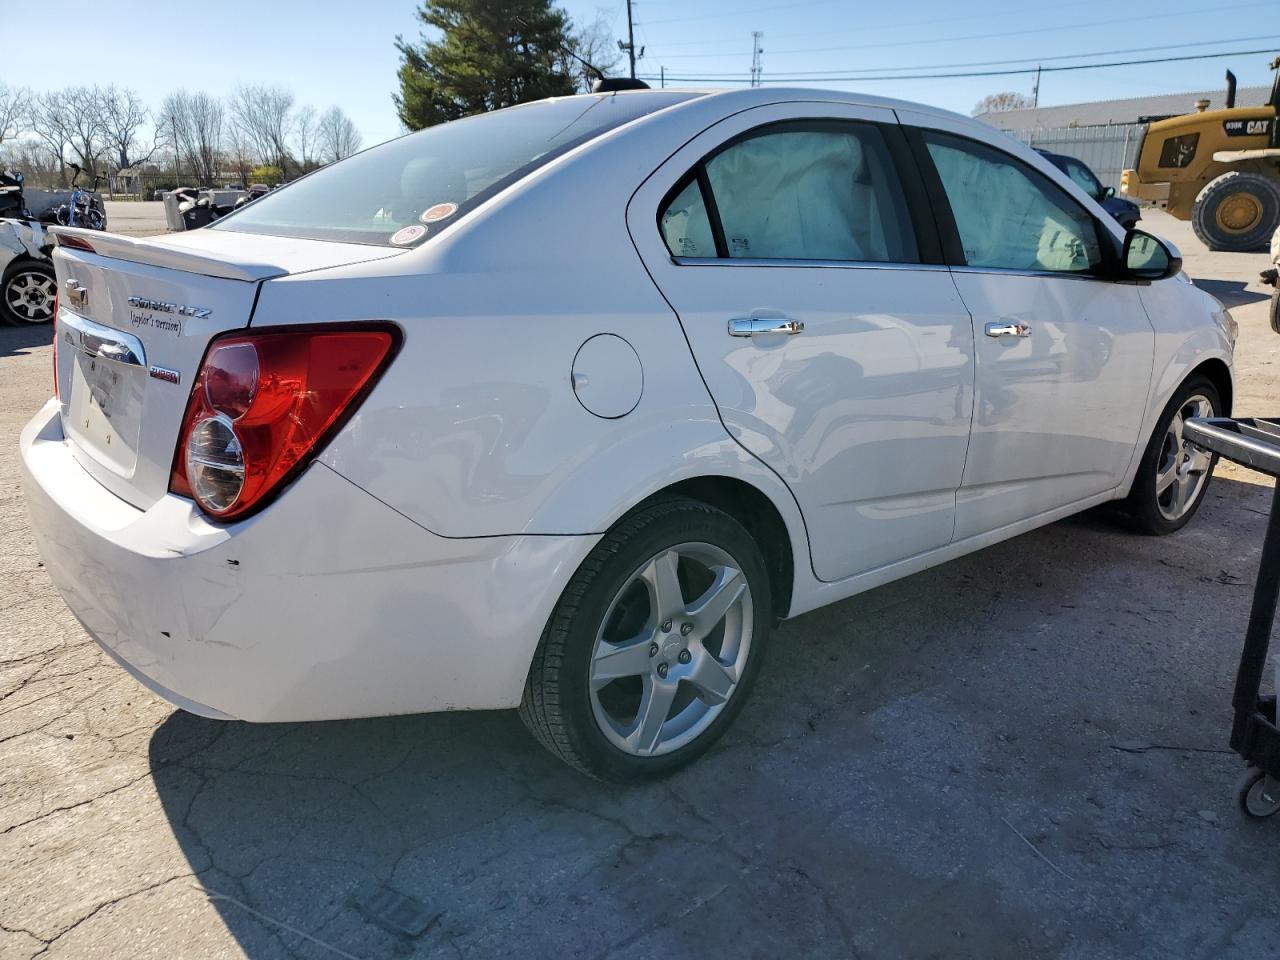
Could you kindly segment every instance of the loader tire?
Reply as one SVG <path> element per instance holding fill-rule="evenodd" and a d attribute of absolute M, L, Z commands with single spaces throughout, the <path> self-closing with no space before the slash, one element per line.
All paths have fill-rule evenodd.
<path fill-rule="evenodd" d="M 1280 223 L 1280 182 L 1259 174 L 1241 171 L 1231 171 L 1218 177 L 1205 186 L 1196 199 L 1192 211 L 1191 222 L 1196 235 L 1211 251 L 1238 252 L 1255 250 L 1265 246 Z"/>

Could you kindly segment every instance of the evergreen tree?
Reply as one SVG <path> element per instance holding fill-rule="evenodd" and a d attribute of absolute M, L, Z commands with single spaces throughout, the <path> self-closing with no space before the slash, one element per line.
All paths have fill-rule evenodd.
<path fill-rule="evenodd" d="M 573 94 L 576 85 L 572 71 L 568 69 L 561 49 L 570 43 L 568 16 L 545 0 L 425 0 L 417 15 L 424 25 L 440 30 L 440 39 L 409 42 L 399 35 L 395 41 L 403 62 L 399 70 L 400 92 L 393 96 L 401 121 L 412 130 L 470 115 L 547 97 Z"/>

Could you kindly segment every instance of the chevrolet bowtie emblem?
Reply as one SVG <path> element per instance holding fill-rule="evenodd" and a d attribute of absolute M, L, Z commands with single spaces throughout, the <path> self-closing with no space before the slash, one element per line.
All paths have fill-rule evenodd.
<path fill-rule="evenodd" d="M 87 306 L 88 292 L 87 288 L 76 280 L 72 279 L 68 279 L 65 283 L 64 288 L 70 305 L 77 308 L 82 309 Z"/>

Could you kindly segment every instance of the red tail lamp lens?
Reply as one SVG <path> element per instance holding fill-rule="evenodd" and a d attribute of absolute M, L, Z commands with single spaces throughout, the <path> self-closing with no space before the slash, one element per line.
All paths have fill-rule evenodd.
<path fill-rule="evenodd" d="M 92 253 L 96 252 L 91 243 L 86 239 L 71 235 L 59 234 L 56 236 L 57 244 L 62 247 L 79 250 Z"/>
<path fill-rule="evenodd" d="M 206 513 L 223 520 L 237 519 L 264 505 L 285 482 L 312 459 L 343 417 L 349 414 L 387 364 L 397 340 L 394 329 L 385 326 L 336 329 L 281 330 L 239 334 L 217 340 L 207 354 L 192 391 L 172 471 L 170 492 L 193 498 Z"/>

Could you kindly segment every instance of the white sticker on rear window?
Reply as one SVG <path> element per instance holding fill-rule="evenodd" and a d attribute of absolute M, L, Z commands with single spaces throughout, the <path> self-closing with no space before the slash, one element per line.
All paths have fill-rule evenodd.
<path fill-rule="evenodd" d="M 420 219 L 423 224 L 431 224 L 448 218 L 454 215 L 458 208 L 458 204 L 451 202 L 438 203 L 430 207 L 421 214 Z"/>
<path fill-rule="evenodd" d="M 426 227 L 419 225 L 411 225 L 403 228 L 394 233 L 390 239 L 391 243 L 397 245 L 405 245 L 413 243 L 426 234 Z"/>

